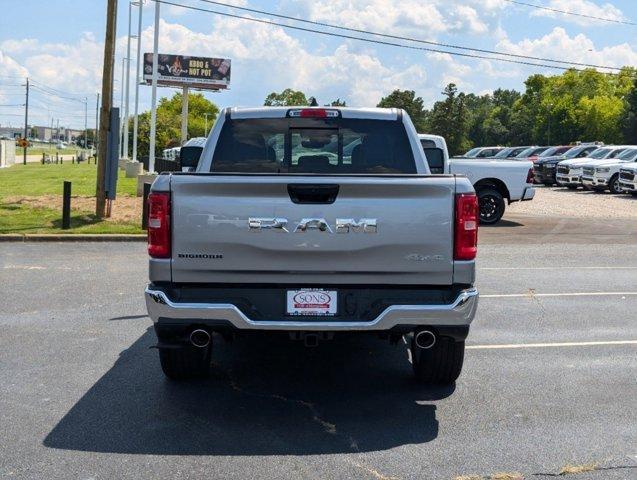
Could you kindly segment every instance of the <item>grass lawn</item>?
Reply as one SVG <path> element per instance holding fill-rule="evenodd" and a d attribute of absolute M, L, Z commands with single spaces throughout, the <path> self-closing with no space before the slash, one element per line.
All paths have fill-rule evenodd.
<path fill-rule="evenodd" d="M 113 206 L 113 218 L 98 220 L 94 215 L 94 199 L 95 191 L 97 165 L 80 164 L 44 165 L 39 164 L 17 165 L 0 170 L 0 234 L 13 233 L 144 233 L 141 229 L 141 198 L 136 197 L 136 178 L 125 178 L 121 170 L 118 180 L 118 197 Z M 71 230 L 61 230 L 62 192 L 64 180 L 72 181 L 71 222 Z"/>

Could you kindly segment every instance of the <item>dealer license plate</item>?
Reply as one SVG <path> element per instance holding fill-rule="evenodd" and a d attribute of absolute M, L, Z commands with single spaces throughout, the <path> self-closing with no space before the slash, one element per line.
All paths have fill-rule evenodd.
<path fill-rule="evenodd" d="M 337 292 L 323 289 L 302 289 L 298 290 L 287 290 L 287 315 L 332 316 L 337 313 Z"/>

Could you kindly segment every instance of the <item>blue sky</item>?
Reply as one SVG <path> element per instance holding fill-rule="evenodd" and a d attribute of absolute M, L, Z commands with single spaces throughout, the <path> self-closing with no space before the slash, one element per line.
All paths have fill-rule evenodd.
<path fill-rule="evenodd" d="M 381 97 L 396 88 L 414 89 L 430 106 L 438 98 L 445 84 L 454 81 L 462 91 L 482 93 L 501 87 L 522 89 L 525 78 L 532 73 L 554 73 L 558 71 L 489 60 L 463 58 L 440 53 L 415 51 L 307 33 L 161 5 L 160 52 L 232 58 L 232 82 L 230 91 L 205 95 L 220 105 L 260 105 L 268 93 L 290 87 L 300 89 L 326 103 L 338 97 L 355 106 L 374 106 Z M 612 66 L 637 65 L 637 27 L 553 13 L 514 4 L 505 0 L 297 0 L 267 1 L 236 0 L 232 3 L 318 21 L 373 31 L 512 53 Z M 89 126 L 94 122 L 95 93 L 100 89 L 106 1 L 90 0 L 40 1 L 24 0 L 27 21 L 16 21 L 15 14 L 0 17 L 0 125 L 20 124 L 23 99 L 23 78 L 27 75 L 35 80 L 36 88 L 33 92 L 31 117 L 36 124 L 47 124 L 59 118 L 62 125 L 83 126 L 83 99 L 86 95 L 89 106 Z M 607 18 L 637 22 L 635 0 L 527 0 L 535 4 Z M 119 105 L 121 68 L 128 18 L 128 2 L 119 0 L 118 41 L 115 76 L 115 106 Z M 151 51 L 154 3 L 147 0 L 143 17 L 142 51 Z M 169 0 L 176 2 L 229 12 L 228 8 L 207 4 L 199 0 Z M 141 109 L 149 108 L 150 88 L 141 87 Z M 55 97 L 48 88 L 64 93 L 67 98 Z M 172 95 L 172 89 L 160 89 L 160 95 Z M 137 17 L 134 13 L 133 26 L 135 31 Z"/>

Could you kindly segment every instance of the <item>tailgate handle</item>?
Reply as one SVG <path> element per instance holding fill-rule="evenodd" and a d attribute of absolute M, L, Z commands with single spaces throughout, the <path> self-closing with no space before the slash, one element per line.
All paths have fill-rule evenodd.
<path fill-rule="evenodd" d="M 335 201 L 339 191 L 339 184 L 288 184 L 288 193 L 293 203 L 298 204 L 331 204 Z"/>

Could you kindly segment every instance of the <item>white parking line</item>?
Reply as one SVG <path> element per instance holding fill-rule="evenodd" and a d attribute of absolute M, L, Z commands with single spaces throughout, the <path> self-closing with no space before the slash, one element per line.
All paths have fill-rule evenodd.
<path fill-rule="evenodd" d="M 484 350 L 495 349 L 512 349 L 535 348 L 566 347 L 573 347 L 615 345 L 637 345 L 637 340 L 622 340 L 618 341 L 600 341 L 578 342 L 543 343 L 515 344 L 504 344 L 482 345 L 466 345 L 466 349 Z"/>
<path fill-rule="evenodd" d="M 541 293 L 530 292 L 526 293 L 506 294 L 481 294 L 480 299 L 489 298 L 521 298 L 526 297 L 530 298 L 535 297 L 571 297 L 594 296 L 633 296 L 637 295 L 637 292 L 576 292 L 554 293 Z"/>

